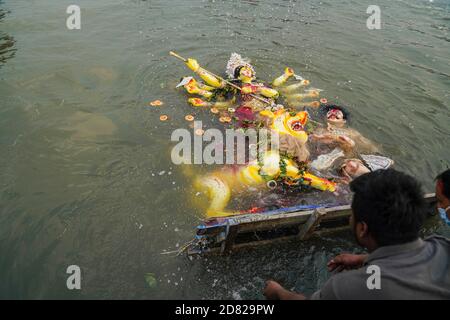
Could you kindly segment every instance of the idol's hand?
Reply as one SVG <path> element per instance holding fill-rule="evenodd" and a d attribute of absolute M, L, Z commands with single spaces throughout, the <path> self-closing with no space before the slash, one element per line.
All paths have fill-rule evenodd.
<path fill-rule="evenodd" d="M 189 58 L 186 63 L 186 64 L 192 71 L 197 72 L 199 70 L 200 66 L 197 61 L 197 60 L 190 58 Z"/>
<path fill-rule="evenodd" d="M 250 86 L 246 86 L 242 88 L 242 93 L 247 94 L 251 94 L 253 91 L 251 87 Z"/>

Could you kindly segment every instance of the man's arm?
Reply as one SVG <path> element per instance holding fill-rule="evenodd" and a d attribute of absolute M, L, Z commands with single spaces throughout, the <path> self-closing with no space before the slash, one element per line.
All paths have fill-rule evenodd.
<path fill-rule="evenodd" d="M 364 263 L 368 256 L 367 254 L 356 255 L 354 254 L 340 254 L 330 261 L 327 264 L 329 272 L 330 272 L 334 271 L 339 272 L 346 269 L 353 269 L 362 267 Z"/>
<path fill-rule="evenodd" d="M 267 281 L 266 286 L 263 293 L 268 300 L 306 300 L 306 297 L 302 294 L 293 292 L 288 290 L 284 288 L 278 283 L 274 281 L 270 280 L 271 281 Z"/>

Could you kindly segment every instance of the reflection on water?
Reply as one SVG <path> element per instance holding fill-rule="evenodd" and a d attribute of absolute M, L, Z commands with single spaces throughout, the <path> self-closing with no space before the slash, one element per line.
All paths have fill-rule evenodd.
<path fill-rule="evenodd" d="M 383 153 L 393 158 L 397 167 L 417 177 L 429 192 L 433 190 L 433 177 L 448 166 L 450 85 L 449 42 L 450 15 L 446 1 L 401 1 L 381 0 L 383 29 L 369 32 L 365 26 L 369 1 L 310 0 L 306 1 L 171 1 L 105 0 L 95 1 L 79 0 L 82 11 L 82 31 L 67 31 L 64 21 L 69 0 L 42 0 L 38 2 L 8 0 L 1 2 L 0 85 L 0 298 L 261 298 L 261 285 L 269 276 L 279 279 L 288 287 L 311 292 L 328 278 L 324 261 L 342 250 L 358 251 L 351 236 L 346 234 L 300 243 L 287 243 L 244 251 L 231 256 L 191 259 L 160 253 L 176 250 L 191 239 L 201 213 L 191 202 L 190 183 L 179 168 L 170 163 L 170 135 L 175 128 L 189 128 L 184 115 L 192 114 L 209 128 L 222 126 L 207 111 L 188 107 L 185 95 L 174 89 L 181 75 L 190 74 L 183 65 L 167 55 L 170 50 L 196 58 L 208 69 L 221 74 L 232 51 L 251 57 L 261 79 L 274 79 L 289 65 L 310 80 L 330 102 L 348 106 L 353 120 L 351 126 L 384 148 Z M 66 267 L 73 264 L 79 265 L 83 273 L 82 292 L 69 292 L 66 288 Z M 156 288 L 150 288 L 144 280 L 147 273 L 155 274 Z M 149 107 L 149 102 L 159 99 L 165 103 L 161 108 Z M 160 114 L 167 114 L 170 120 L 163 123 L 159 121 Z M 273 200 L 260 197 L 262 203 Z"/>
<path fill-rule="evenodd" d="M 9 59 L 13 57 L 14 56 L 17 49 L 14 48 L 15 41 L 14 38 L 2 32 L 0 32 L 0 67 Z M 0 23 L 1 25 L 2 21 L 8 13 L 7 11 L 0 8 Z"/>
<path fill-rule="evenodd" d="M 104 116 L 100 115 L 93 114 L 80 112 L 76 112 L 76 113 L 70 116 L 67 120 L 68 125 L 61 129 L 73 132 L 71 138 L 78 140 L 89 140 L 94 139 L 100 136 L 112 136 L 115 132 L 117 130 L 117 126 L 108 118 Z"/>

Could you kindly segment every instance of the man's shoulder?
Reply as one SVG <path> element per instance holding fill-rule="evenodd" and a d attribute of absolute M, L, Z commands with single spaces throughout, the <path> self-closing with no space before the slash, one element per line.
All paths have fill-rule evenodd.
<path fill-rule="evenodd" d="M 450 239 L 440 235 L 432 235 L 425 238 L 424 239 L 425 242 L 430 243 L 436 243 L 447 247 L 450 248 Z"/>

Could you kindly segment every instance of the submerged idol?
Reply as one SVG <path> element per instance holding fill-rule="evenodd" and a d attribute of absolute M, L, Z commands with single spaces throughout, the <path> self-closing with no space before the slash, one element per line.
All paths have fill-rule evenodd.
<path fill-rule="evenodd" d="M 232 216 L 246 212 L 227 209 L 229 202 L 237 195 L 264 189 L 273 190 L 279 186 L 300 191 L 316 190 L 337 194 L 339 183 L 347 184 L 349 179 L 372 170 L 371 164 L 384 158 L 370 155 L 362 157 L 360 151 L 370 154 L 378 152 L 377 147 L 355 130 L 347 128 L 348 113 L 344 108 L 327 104 L 327 99 L 319 99 L 321 89 L 309 88 L 311 82 L 297 75 L 292 68 L 287 67 L 283 74 L 268 84 L 257 80 L 255 69 L 248 60 L 235 53 L 231 55 L 226 68 L 226 79 L 201 67 L 195 58 L 185 59 L 174 53 L 170 53 L 178 58 L 183 60 L 190 69 L 205 82 L 198 81 L 193 77 L 183 77 L 178 87 L 184 87 L 188 94 L 196 96 L 188 98 L 188 102 L 194 107 L 210 109 L 212 113 L 220 115 L 220 122 L 232 123 L 235 128 L 245 130 L 249 128 L 268 130 L 271 135 L 278 137 L 280 143 L 259 154 L 257 159 L 251 159 L 244 165 L 231 165 L 194 178 L 194 187 L 208 198 L 206 214 L 208 218 Z M 325 114 L 325 122 L 311 120 L 310 111 L 316 111 L 320 114 Z M 331 173 L 330 168 L 335 168 L 340 163 L 338 174 Z M 391 162 L 382 165 L 390 166 Z M 293 83 L 287 83 L 293 78 Z"/>

